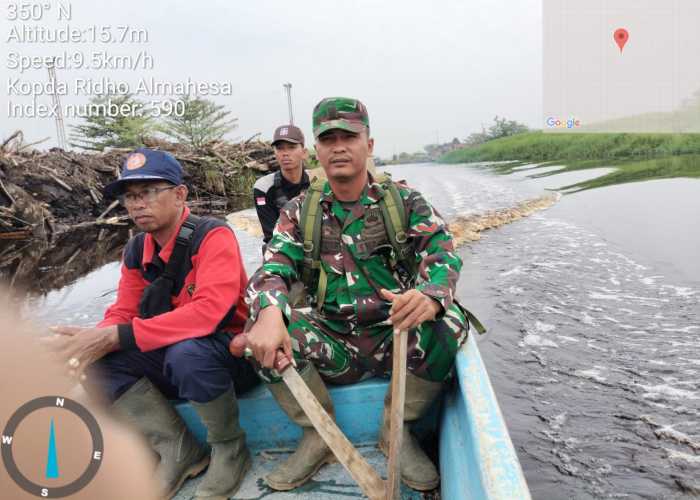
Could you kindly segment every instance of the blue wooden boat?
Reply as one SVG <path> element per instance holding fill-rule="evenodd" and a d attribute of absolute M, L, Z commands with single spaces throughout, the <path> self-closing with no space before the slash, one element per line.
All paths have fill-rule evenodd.
<path fill-rule="evenodd" d="M 456 358 L 456 380 L 442 400 L 418 427 L 424 431 L 437 430 L 441 479 L 440 496 L 443 500 L 497 499 L 510 500 L 528 500 L 530 494 L 473 335 L 470 336 Z M 338 424 L 352 442 L 364 453 L 373 450 L 377 440 L 384 396 L 388 387 L 388 380 L 372 379 L 352 386 L 336 386 L 330 388 L 336 411 Z M 247 433 L 248 443 L 254 453 L 263 451 L 262 456 L 270 456 L 270 450 L 289 449 L 294 447 L 301 434 L 300 429 L 288 419 L 263 385 L 240 397 L 241 423 Z M 314 482 L 294 492 L 279 493 L 281 498 L 337 498 L 362 496 L 359 488 L 347 489 L 353 485 L 339 486 L 334 479 L 333 484 Z M 241 498 L 275 498 L 275 494 L 265 487 L 258 472 L 258 478 L 247 487 L 245 481 L 239 494 Z M 192 408 L 185 403 L 177 405 L 179 411 L 197 437 L 204 441 L 205 430 Z M 402 498 L 422 498 L 420 494 L 402 486 Z M 378 452 L 373 452 L 379 470 L 385 478 L 383 458 Z M 334 469 L 334 478 L 345 472 L 340 465 L 333 465 Z M 258 464 L 260 453 L 256 453 L 253 475 Z"/>

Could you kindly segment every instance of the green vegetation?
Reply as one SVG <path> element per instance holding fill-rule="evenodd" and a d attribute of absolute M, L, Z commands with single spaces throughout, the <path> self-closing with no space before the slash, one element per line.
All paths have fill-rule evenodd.
<path fill-rule="evenodd" d="M 307 160 L 305 162 L 305 168 L 310 169 L 314 169 L 320 167 L 320 162 L 318 161 L 317 154 L 315 148 L 311 145 L 307 146 L 308 156 Z"/>
<path fill-rule="evenodd" d="M 168 110 L 177 110 L 181 106 L 180 112 L 173 112 L 164 114 L 163 123 L 157 127 L 166 137 L 174 142 L 184 144 L 198 148 L 209 142 L 221 139 L 224 135 L 237 127 L 237 119 L 229 116 L 231 112 L 226 110 L 224 105 L 219 105 L 212 101 L 198 97 L 192 98 L 187 94 L 171 101 L 168 106 Z"/>
<path fill-rule="evenodd" d="M 700 134 L 678 134 L 544 133 L 539 131 L 519 134 L 489 141 L 479 145 L 459 149 L 443 155 L 439 161 L 443 163 L 500 162 L 482 165 L 491 171 L 505 175 L 513 173 L 517 167 L 520 172 L 556 165 L 562 168 L 532 174 L 532 178 L 547 177 L 573 171 L 612 166 L 614 171 L 599 177 L 573 184 L 560 187 L 559 191 L 570 193 L 589 189 L 639 181 L 682 177 L 691 178 L 700 178 Z M 538 164 L 523 170 L 522 166 L 534 162 Z"/>
<path fill-rule="evenodd" d="M 96 151 L 102 151 L 109 147 L 134 148 L 143 146 L 146 138 L 155 136 L 157 131 L 173 142 L 198 148 L 209 142 L 221 139 L 225 134 L 236 128 L 238 119 L 230 117 L 230 111 L 212 101 L 198 97 L 182 96 L 166 103 L 160 110 L 154 109 L 131 95 L 107 95 L 94 96 L 90 102 L 92 112 L 85 118 L 83 124 L 72 126 L 71 145 L 79 148 Z"/>
<path fill-rule="evenodd" d="M 482 131 L 477 133 L 470 134 L 465 140 L 466 146 L 475 146 L 490 141 L 525 133 L 529 131 L 527 126 L 514 120 L 508 120 L 505 118 L 500 118 L 496 115 L 494 118 L 494 122 L 487 130 L 482 124 Z"/>
<path fill-rule="evenodd" d="M 687 154 L 700 154 L 700 134 L 617 134 L 595 133 L 586 134 L 546 133 L 539 131 L 519 134 L 491 141 L 472 147 L 468 147 L 453 151 L 441 157 L 439 161 L 443 163 L 459 163 L 481 161 L 502 161 L 513 160 L 528 161 L 603 160 L 648 158 Z"/>
<path fill-rule="evenodd" d="M 233 194 L 246 197 L 246 206 L 250 206 L 252 199 L 253 186 L 259 176 L 251 169 L 244 169 L 238 174 L 227 181 Z"/>
<path fill-rule="evenodd" d="M 143 104 L 128 93 L 127 95 L 102 95 L 94 97 L 90 101 L 92 111 L 85 119 L 85 123 L 77 126 L 72 126 L 71 145 L 87 150 L 102 151 L 108 147 L 133 148 L 142 146 L 144 138 L 152 134 L 155 129 L 152 119 L 144 108 Z M 114 113 L 110 108 L 120 110 Z"/>
<path fill-rule="evenodd" d="M 563 187 L 559 189 L 566 192 L 574 192 L 601 187 L 626 183 L 651 180 L 677 178 L 681 177 L 692 178 L 700 178 L 700 155 L 681 155 L 642 161 L 621 163 L 615 164 L 616 170 L 606 175 Z M 566 168 L 558 173 L 592 167 L 566 167 Z"/>
<path fill-rule="evenodd" d="M 553 162 L 539 163 L 528 168 L 522 169 L 523 162 L 513 162 L 494 164 L 487 164 L 482 167 L 504 175 L 510 174 L 516 171 L 523 172 L 530 170 L 537 173 L 528 176 L 534 179 L 553 176 L 564 173 L 582 170 L 605 167 L 611 167 L 615 170 L 605 175 L 573 184 L 562 186 L 556 190 L 566 193 L 571 193 L 596 188 L 626 183 L 643 181 L 684 177 L 689 178 L 700 178 L 700 155 L 678 155 L 639 161 L 631 160 L 617 160 L 607 161 L 593 160 L 575 161 L 562 166 L 560 162 Z M 536 172 L 542 167 L 559 165 L 561 168 L 542 172 Z"/>

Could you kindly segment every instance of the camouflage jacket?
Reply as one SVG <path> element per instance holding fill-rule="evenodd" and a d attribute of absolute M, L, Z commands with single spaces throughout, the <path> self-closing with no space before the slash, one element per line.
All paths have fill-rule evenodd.
<path fill-rule="evenodd" d="M 378 295 L 378 288 L 385 288 L 395 293 L 401 292 L 404 285 L 400 272 L 389 264 L 394 251 L 388 240 L 378 202 L 385 193 L 384 188 L 371 179 L 358 201 L 349 207 L 335 199 L 327 181 L 320 200 L 322 208 L 322 225 L 321 260 L 328 277 L 326 297 L 320 314 L 330 323 L 339 322 L 352 324 L 366 326 L 387 321 L 391 304 Z M 415 278 L 415 288 L 438 301 L 442 307 L 442 315 L 452 302 L 462 262 L 454 250 L 452 237 L 443 219 L 421 194 L 402 183 L 395 183 L 403 201 L 409 221 L 407 235 L 415 251 L 418 272 Z M 251 319 L 255 320 L 262 309 L 270 305 L 278 306 L 288 318 L 291 314 L 287 293 L 291 284 L 300 280 L 304 255 L 302 238 L 299 228 L 299 218 L 305 194 L 301 194 L 284 206 L 264 256 L 264 262 L 251 279 L 246 292 L 246 301 L 250 307 Z"/>

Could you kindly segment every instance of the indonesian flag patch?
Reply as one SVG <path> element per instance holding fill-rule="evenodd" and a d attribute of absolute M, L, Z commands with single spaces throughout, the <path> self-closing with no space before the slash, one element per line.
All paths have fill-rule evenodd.
<path fill-rule="evenodd" d="M 266 205 L 266 201 L 265 197 L 256 197 L 256 204 L 261 206 Z"/>

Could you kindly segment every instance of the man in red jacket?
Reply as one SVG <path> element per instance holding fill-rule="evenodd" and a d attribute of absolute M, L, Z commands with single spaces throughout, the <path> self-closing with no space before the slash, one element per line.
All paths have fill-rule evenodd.
<path fill-rule="evenodd" d="M 195 495 L 197 499 L 227 498 L 234 494 L 251 463 L 244 432 L 239 425 L 235 390 L 246 390 L 258 381 L 248 362 L 231 357 L 227 348 L 234 334 L 241 333 L 248 314 L 243 298 L 247 279 L 234 232 L 223 222 L 215 219 L 194 217 L 186 206 L 187 187 L 182 184 L 182 167 L 173 156 L 164 152 L 142 148 L 127 156 L 119 179 L 105 188 L 105 195 L 117 196 L 138 228 L 143 232 L 131 238 L 125 247 L 116 302 L 106 310 L 104 319 L 94 328 L 56 327 L 49 342 L 66 359 L 73 375 L 84 381 L 89 392 L 105 394 L 117 410 L 144 433 L 160 458 L 157 474 L 161 482 L 163 496 L 172 498 L 187 477 L 199 474 L 210 461 L 210 454 L 197 443 L 166 398 L 182 398 L 190 401 L 209 431 L 207 439 L 213 450 L 209 468 Z"/>

